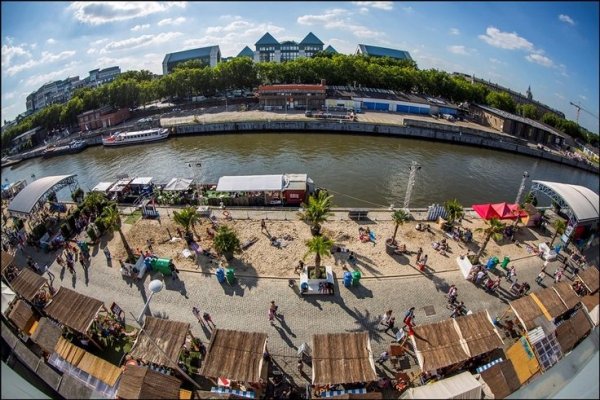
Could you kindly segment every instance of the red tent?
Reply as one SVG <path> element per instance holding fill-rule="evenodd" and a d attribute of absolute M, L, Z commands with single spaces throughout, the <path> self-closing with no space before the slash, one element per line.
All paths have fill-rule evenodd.
<path fill-rule="evenodd" d="M 492 207 L 497 214 L 498 214 L 500 219 L 516 219 L 518 215 L 520 218 L 528 216 L 528 215 L 524 210 L 520 210 L 519 204 L 509 204 L 504 202 L 502 203 L 492 204 Z"/>
<path fill-rule="evenodd" d="M 493 205 L 489 203 L 487 204 L 472 205 L 473 210 L 482 218 L 486 220 L 488 220 L 494 218 L 501 218 L 492 206 Z"/>

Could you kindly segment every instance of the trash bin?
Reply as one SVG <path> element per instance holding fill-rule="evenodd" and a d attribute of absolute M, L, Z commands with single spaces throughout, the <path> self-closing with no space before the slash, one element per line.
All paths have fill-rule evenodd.
<path fill-rule="evenodd" d="M 486 267 L 489 270 L 495 268 L 498 263 L 499 263 L 499 259 L 497 257 L 493 256 L 494 257 L 490 257 L 487 262 Z"/>
<path fill-rule="evenodd" d="M 228 284 L 231 285 L 233 284 L 235 280 L 235 276 L 234 269 L 232 268 L 228 268 L 226 271 L 226 279 Z"/>
<path fill-rule="evenodd" d="M 560 254 L 561 248 L 562 250 L 562 245 L 558 244 L 554 246 L 554 249 L 557 254 Z"/>
<path fill-rule="evenodd" d="M 510 261 L 510 258 L 507 256 L 505 256 L 500 266 L 505 270 L 507 270 L 507 266 Z"/>
<path fill-rule="evenodd" d="M 152 269 L 152 258 L 148 257 L 144 259 L 144 264 L 145 264 L 148 271 L 150 272 Z"/>
<path fill-rule="evenodd" d="M 353 280 L 351 272 L 347 271 L 343 273 L 343 283 L 345 287 L 349 288 L 352 284 L 352 280 Z"/>
<path fill-rule="evenodd" d="M 170 276 L 171 274 L 170 264 L 172 263 L 172 259 L 158 258 L 154 258 L 152 259 L 151 260 L 151 265 L 153 270 L 164 274 Z"/>
<path fill-rule="evenodd" d="M 225 277 L 225 272 L 223 268 L 219 267 L 216 271 L 216 276 L 219 283 L 224 283 L 226 278 Z"/>
<path fill-rule="evenodd" d="M 302 294 L 307 292 L 309 287 L 307 282 L 303 282 L 300 287 L 301 293 Z"/>
<path fill-rule="evenodd" d="M 361 275 L 360 271 L 356 270 L 352 272 L 352 284 L 353 286 L 358 285 L 361 277 Z"/>

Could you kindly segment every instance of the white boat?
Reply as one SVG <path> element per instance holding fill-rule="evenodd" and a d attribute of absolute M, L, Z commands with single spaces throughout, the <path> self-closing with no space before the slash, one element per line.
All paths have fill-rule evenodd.
<path fill-rule="evenodd" d="M 113 146 L 137 144 L 141 144 L 166 139 L 169 135 L 169 130 L 165 128 L 155 128 L 146 130 L 129 132 L 117 132 L 106 138 L 102 137 L 102 144 L 105 146 Z"/>

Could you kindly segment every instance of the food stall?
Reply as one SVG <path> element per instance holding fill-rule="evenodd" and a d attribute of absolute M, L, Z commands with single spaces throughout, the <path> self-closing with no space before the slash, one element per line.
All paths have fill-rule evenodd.
<path fill-rule="evenodd" d="M 410 388 L 399 398 L 404 399 L 482 399 L 482 385 L 469 371 L 426 385 L 414 388 Z"/>

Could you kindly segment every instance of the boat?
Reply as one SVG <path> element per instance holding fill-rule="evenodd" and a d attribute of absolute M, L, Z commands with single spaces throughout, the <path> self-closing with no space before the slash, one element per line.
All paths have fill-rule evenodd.
<path fill-rule="evenodd" d="M 87 142 L 82 140 L 72 140 L 69 144 L 60 146 L 50 146 L 42 152 L 42 157 L 47 158 L 60 155 L 78 153 L 84 150 L 87 146 Z"/>
<path fill-rule="evenodd" d="M 2 168 L 6 167 L 13 166 L 19 163 L 23 160 L 23 158 L 17 157 L 3 157 L 1 160 L 1 166 Z"/>
<path fill-rule="evenodd" d="M 117 132 L 106 138 L 102 138 L 102 144 L 105 146 L 117 146 L 124 145 L 141 144 L 166 139 L 169 135 L 169 130 L 165 128 L 155 128 L 146 130 L 127 132 Z"/>

